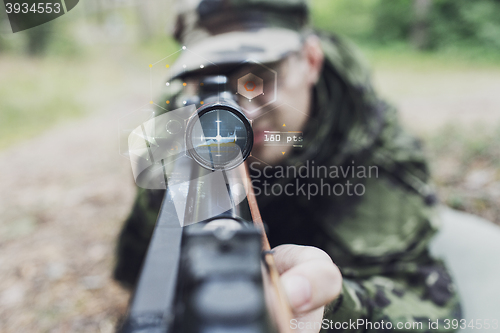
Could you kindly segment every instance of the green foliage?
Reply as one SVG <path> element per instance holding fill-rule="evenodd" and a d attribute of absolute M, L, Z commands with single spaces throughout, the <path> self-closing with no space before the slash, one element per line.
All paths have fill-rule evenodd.
<path fill-rule="evenodd" d="M 358 42 L 371 45 L 389 45 L 395 43 L 408 43 L 416 20 L 414 10 L 414 0 L 314 0 L 312 11 L 313 22 L 316 27 L 348 36 Z M 500 0 L 432 0 L 431 7 L 424 21 L 427 28 L 426 36 L 428 40 L 427 44 L 430 49 L 443 50 L 462 50 L 470 47 L 477 48 L 481 52 L 485 50 L 493 50 L 498 51 L 500 47 Z"/>
<path fill-rule="evenodd" d="M 0 97 L 0 150 L 37 135 L 59 123 L 81 117 L 110 105 L 127 93 L 143 86 L 147 91 L 149 84 L 133 86 L 137 79 L 148 79 L 147 65 L 177 51 L 180 47 L 163 30 L 159 30 L 147 40 L 139 38 L 136 7 L 125 7 L 99 13 L 99 20 L 95 14 L 85 14 L 83 6 L 77 6 L 73 11 L 55 20 L 38 27 L 13 34 L 5 33 L 0 36 Z"/>
<path fill-rule="evenodd" d="M 369 0 L 358 0 L 354 1 L 350 0 L 313 0 L 311 10 L 312 20 L 315 27 L 327 31 L 333 31 L 350 37 L 356 39 L 366 39 L 370 38 L 373 22 L 372 10 L 377 1 Z"/>
<path fill-rule="evenodd" d="M 86 79 L 84 70 L 74 66 L 61 65 L 60 61 L 53 61 L 31 60 L 27 58 L 16 58 L 3 56 L 1 60 L 2 64 L 0 68 L 3 74 L 0 80 L 0 135 L 0 149 L 16 142 L 30 137 L 51 126 L 62 119 L 69 118 L 83 114 L 85 104 L 75 98 L 75 92 L 80 91 L 85 87 Z"/>
<path fill-rule="evenodd" d="M 467 46 L 471 45 L 489 48 L 500 49 L 500 0 L 433 0 L 429 12 L 425 21 L 428 28 L 429 47 L 440 49 L 455 45 Z M 398 41 L 407 41 L 410 37 L 412 28 L 415 23 L 415 18 L 412 0 L 378 0 L 373 12 L 373 31 L 372 38 L 382 43 Z"/>
<path fill-rule="evenodd" d="M 458 210 L 465 210 L 465 204 L 463 196 L 460 195 L 455 193 L 449 196 L 451 197 L 447 198 L 446 202 L 450 207 L 451 208 Z"/>
<path fill-rule="evenodd" d="M 33 56 L 38 56 L 44 54 L 46 51 L 49 43 L 53 34 L 52 26 L 51 22 L 28 29 L 24 32 L 27 38 L 26 53 Z"/>
<path fill-rule="evenodd" d="M 137 49 L 139 55 L 148 61 L 156 61 L 162 59 L 179 50 L 181 46 L 175 39 L 165 34 L 161 35 L 154 36 L 147 40 L 140 43 L 140 48 Z M 180 54 L 176 54 L 174 57 L 170 58 L 172 62 Z"/>
<path fill-rule="evenodd" d="M 412 10 L 412 0 L 399 0 L 395 1 L 391 0 L 379 0 L 373 9 L 372 13 L 374 22 L 371 38 L 380 42 L 383 43 L 406 40 L 409 36 L 413 19 Z"/>
<path fill-rule="evenodd" d="M 70 13 L 55 20 L 47 23 L 51 28 L 52 33 L 49 40 L 45 54 L 49 57 L 55 57 L 71 59 L 81 59 L 87 56 L 87 47 L 78 40 L 78 29 L 85 29 L 81 22 Z"/>
<path fill-rule="evenodd" d="M 500 1 L 496 0 L 476 0 L 472 1 L 468 0 L 435 0 L 430 21 L 430 28 L 431 39 L 434 47 L 441 47 L 452 44 L 473 44 L 491 48 L 500 49 Z"/>

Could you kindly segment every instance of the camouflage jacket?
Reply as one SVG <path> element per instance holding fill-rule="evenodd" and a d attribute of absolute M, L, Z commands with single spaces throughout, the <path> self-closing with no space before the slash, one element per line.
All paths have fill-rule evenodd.
<path fill-rule="evenodd" d="M 337 37 L 321 35 L 325 59 L 322 75 L 314 90 L 313 101 L 313 118 L 319 120 L 319 127 L 304 130 L 305 137 L 310 133 L 304 149 L 295 151 L 282 164 L 300 166 L 307 160 L 321 165 L 378 167 L 376 177 L 348 177 L 328 180 L 333 184 L 349 181 L 353 184 L 362 184 L 365 190 L 362 196 L 339 195 L 310 198 L 303 196 L 259 196 L 258 200 L 262 215 L 269 228 L 269 237 L 273 246 L 286 243 L 316 246 L 326 251 L 341 270 L 344 280 L 341 296 L 325 308 L 323 325 L 324 331 L 363 332 L 383 331 L 389 322 L 393 328 L 387 331 L 439 332 L 452 332 L 445 326 L 445 319 L 459 319 L 461 315 L 459 301 L 451 279 L 442 263 L 429 255 L 428 245 L 437 228 L 433 209 L 437 201 L 429 184 L 429 170 L 419 142 L 404 132 L 399 125 L 395 109 L 379 99 L 370 84 L 369 72 L 354 47 L 344 40 Z M 117 279 L 130 284 L 135 283 L 154 225 L 164 192 L 139 189 L 133 209 L 123 228 L 118 245 L 118 261 L 114 274 Z M 358 320 L 365 320 L 364 325 L 352 325 Z M 299 180 L 310 184 L 316 180 Z M 276 179 L 275 183 L 291 180 Z M 253 174 L 254 179 L 259 179 L 259 175 Z M 439 328 L 434 327 L 437 319 Z"/>

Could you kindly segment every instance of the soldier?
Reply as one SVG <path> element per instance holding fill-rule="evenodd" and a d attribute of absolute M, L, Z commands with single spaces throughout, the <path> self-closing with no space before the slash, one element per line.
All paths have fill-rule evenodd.
<path fill-rule="evenodd" d="M 247 59 L 255 59 L 278 72 L 277 100 L 271 113 L 265 107 L 253 114 L 255 137 L 254 155 L 258 153 L 267 164 L 256 163 L 251 169 L 252 177 L 256 184 L 304 186 L 330 186 L 330 190 L 342 186 L 345 191 L 313 196 L 297 191 L 296 195 L 261 195 L 257 197 L 261 212 L 269 227 L 269 235 L 287 294 L 297 318 L 289 324 L 292 329 L 310 332 L 326 331 L 365 332 L 386 331 L 453 332 L 447 320 L 460 319 L 461 314 L 459 301 L 450 277 L 442 263 L 429 255 L 428 244 L 437 229 L 435 221 L 436 198 L 429 184 L 429 170 L 418 141 L 405 133 L 399 125 L 395 109 L 378 98 L 371 85 L 368 71 L 355 48 L 348 42 L 338 36 L 310 30 L 308 22 L 308 7 L 305 0 L 204 0 L 184 2 L 178 16 L 175 36 L 181 43 L 210 61 L 204 68 L 187 54 L 177 63 L 185 66 L 179 71 L 202 74 L 214 63 L 232 80 L 259 68 L 241 68 L 235 65 Z M 149 241 L 164 192 L 140 189 L 132 211 L 125 224 L 119 240 L 115 278 L 131 285 L 135 284 Z M 283 124 L 304 131 L 303 148 L 289 149 L 282 155 L 268 153 L 263 144 L 263 130 Z M 340 176 L 295 178 L 271 176 L 262 169 L 268 164 L 272 166 L 296 167 L 327 166 L 330 170 L 352 170 Z M 174 102 L 181 92 L 174 91 L 168 98 Z M 265 97 L 259 102 L 264 106 L 271 97 Z M 358 171 L 375 170 L 370 176 Z M 240 104 L 245 107 L 246 99 L 241 97 Z"/>

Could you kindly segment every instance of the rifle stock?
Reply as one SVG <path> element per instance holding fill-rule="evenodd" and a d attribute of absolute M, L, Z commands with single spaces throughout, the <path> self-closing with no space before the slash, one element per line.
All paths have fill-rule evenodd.
<path fill-rule="evenodd" d="M 202 78 L 200 94 L 196 99 L 206 101 L 187 120 L 183 109 L 162 115 L 133 131 L 136 136 L 128 142 L 137 144 L 136 151 L 148 153 L 131 161 L 137 183 L 146 186 L 164 186 L 166 191 L 136 290 L 129 307 L 129 312 L 122 329 L 123 333 L 166 332 L 201 333 L 230 332 L 255 333 L 288 332 L 292 313 L 283 290 L 250 180 L 248 168 L 244 162 L 253 148 L 253 131 L 250 122 L 241 110 L 234 97 L 227 89 L 228 78 L 219 75 Z M 186 129 L 183 136 L 168 131 L 169 120 Z M 169 156 L 173 144 L 183 140 L 186 150 Z M 185 125 L 181 125 L 180 119 L 185 119 Z"/>
<path fill-rule="evenodd" d="M 162 333 L 181 332 L 245 332 L 266 333 L 277 332 L 284 333 L 290 331 L 289 325 L 292 314 L 284 293 L 279 282 L 279 274 L 276 268 L 250 181 L 247 165 L 243 164 L 238 167 L 225 173 L 227 189 L 231 196 L 231 182 L 232 176 L 240 177 L 243 181 L 247 195 L 246 199 L 236 205 L 230 210 L 211 219 L 183 227 L 179 223 L 171 193 L 166 191 L 137 287 L 129 307 L 129 312 L 121 331 L 125 333 L 154 332 Z M 198 194 L 194 185 L 189 191 Z M 197 203 L 198 197 L 192 202 Z"/>

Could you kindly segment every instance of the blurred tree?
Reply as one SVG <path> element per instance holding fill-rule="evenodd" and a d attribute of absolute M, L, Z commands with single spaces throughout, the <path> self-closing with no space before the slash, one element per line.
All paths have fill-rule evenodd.
<path fill-rule="evenodd" d="M 454 44 L 473 44 L 480 45 L 487 48 L 500 48 L 500 0 L 435 0 L 435 4 L 433 7 L 431 31 L 433 47 L 439 47 Z"/>
<path fill-rule="evenodd" d="M 413 11 L 414 17 L 411 32 L 411 42 L 413 46 L 417 49 L 423 50 L 429 48 L 429 24 L 431 5 L 431 0 L 413 0 Z"/>
<path fill-rule="evenodd" d="M 52 36 L 52 22 L 49 22 L 26 30 L 27 41 L 26 46 L 26 51 L 28 55 L 35 56 L 39 56 L 43 54 L 46 50 Z"/>
<path fill-rule="evenodd" d="M 143 0 L 138 2 L 136 11 L 138 20 L 139 36 L 141 40 L 146 41 L 157 36 L 164 36 L 166 32 L 170 35 L 172 28 L 168 26 L 173 24 L 175 11 L 173 9 L 175 6 L 174 0 Z M 177 1 L 177 4 L 182 4 L 182 2 Z"/>
<path fill-rule="evenodd" d="M 379 0 L 377 5 L 374 7 L 373 12 L 374 24 L 372 32 L 372 37 L 382 43 L 392 42 L 400 40 L 408 40 L 411 29 L 412 21 L 412 0 L 400 0 L 396 1 L 390 0 Z"/>
<path fill-rule="evenodd" d="M 356 40 L 367 40 L 371 39 L 373 27 L 373 11 L 378 2 L 373 0 L 358 0 L 354 1 L 350 0 L 313 0 L 311 9 L 312 21 L 315 27 L 322 30 L 338 33 L 345 35 Z"/>
<path fill-rule="evenodd" d="M 151 1 L 140 1 L 137 6 L 137 13 L 139 24 L 139 33 L 142 40 L 148 40 L 154 35 L 153 28 L 154 20 L 153 15 L 154 17 L 154 12 L 151 7 Z"/>
<path fill-rule="evenodd" d="M 0 53 L 5 51 L 6 47 L 6 39 L 5 41 L 4 34 L 12 33 L 11 32 L 11 28 L 9 23 L 8 20 L 6 11 L 3 9 L 5 8 L 3 4 L 4 3 L 0 4 Z"/>
<path fill-rule="evenodd" d="M 400 41 L 409 42 L 418 49 L 440 48 L 460 45 L 464 46 L 474 45 L 483 47 L 500 49 L 500 0 L 397 0 L 378 0 L 373 10 L 373 20 L 372 39 L 381 43 Z"/>
<path fill-rule="evenodd" d="M 5 41 L 4 43 L 4 37 L 3 39 L 2 32 L 4 31 L 1 31 L 3 25 L 2 16 L 1 14 L 0 16 L 0 53 L 2 53 L 4 49 L 5 46 L 4 45 Z"/>

